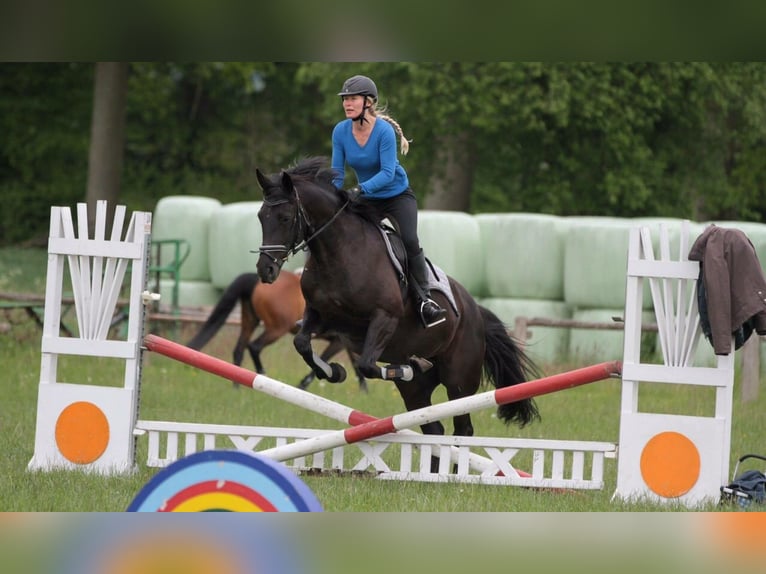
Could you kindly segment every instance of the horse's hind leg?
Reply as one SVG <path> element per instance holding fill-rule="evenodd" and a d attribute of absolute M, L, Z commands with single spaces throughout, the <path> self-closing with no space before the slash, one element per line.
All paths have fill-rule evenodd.
<path fill-rule="evenodd" d="M 360 371 L 358 367 L 356 362 L 356 358 L 350 349 L 344 347 L 351 363 L 354 369 L 358 382 L 359 388 L 362 392 L 367 393 L 368 389 L 367 381 L 364 375 Z"/>
<path fill-rule="evenodd" d="M 479 388 L 481 382 L 484 354 L 485 350 L 483 336 L 483 331 L 466 328 L 458 330 L 448 350 L 439 357 L 437 368 L 439 381 L 445 388 L 450 401 L 474 395 Z M 474 430 L 470 414 L 467 413 L 453 417 L 454 436 L 474 436 Z"/>
<path fill-rule="evenodd" d="M 350 351 L 347 351 L 350 359 L 354 367 L 355 373 L 357 377 L 360 390 L 365 393 L 369 392 L 368 389 L 367 381 L 363 374 L 359 371 L 354 362 L 354 358 Z"/>
<path fill-rule="evenodd" d="M 260 353 L 264 348 L 273 343 L 287 333 L 287 330 L 281 329 L 274 329 L 266 326 L 262 333 L 248 345 L 248 348 L 257 372 L 261 374 L 265 374 L 265 370 L 260 359 Z"/>
<path fill-rule="evenodd" d="M 478 388 L 480 379 L 473 377 L 468 373 L 459 377 L 453 373 L 442 378 L 442 382 L 446 388 L 447 394 L 450 401 L 473 395 Z M 453 435 L 458 436 L 465 436 L 469 437 L 475 435 L 470 413 L 453 416 L 453 424 L 454 428 Z"/>
<path fill-rule="evenodd" d="M 242 363 L 244 350 L 248 345 L 250 338 L 260 322 L 260 318 L 257 316 L 249 303 L 243 301 L 241 311 L 241 324 L 240 333 L 235 347 L 233 353 L 233 363 L 239 367 Z M 258 370 L 257 364 L 256 369 Z"/>
<path fill-rule="evenodd" d="M 260 374 L 267 374 L 260 359 L 260 352 L 262 347 L 257 345 L 257 340 L 248 345 L 248 350 L 251 356 L 254 366 L 256 372 Z"/>
<path fill-rule="evenodd" d="M 250 338 L 260 322 L 259 318 L 255 313 L 250 304 L 249 301 L 243 300 L 241 306 L 241 318 L 240 331 L 237 342 L 233 351 L 233 364 L 240 366 L 243 360 L 244 350 L 248 344 Z M 233 381 L 234 388 L 239 389 L 239 385 Z M 256 370 L 259 372 L 256 364 Z"/>
<path fill-rule="evenodd" d="M 399 319 L 381 309 L 377 309 L 372 315 L 367 331 L 362 351 L 356 364 L 357 372 L 367 378 L 392 379 L 402 378 L 412 380 L 413 369 L 410 365 L 398 366 L 394 369 L 395 375 L 388 374 L 388 367 L 381 368 L 376 364 L 388 344 L 397 327 Z"/>
<path fill-rule="evenodd" d="M 305 390 L 308 388 L 315 378 L 314 370 L 310 370 L 308 374 L 298 383 L 298 388 Z"/>
<path fill-rule="evenodd" d="M 474 395 L 479 388 L 481 377 L 481 364 L 477 365 L 472 368 L 458 368 L 456 365 L 446 366 L 442 364 L 440 370 L 440 381 L 445 386 L 447 394 L 449 400 L 454 400 Z M 454 430 L 453 434 L 457 436 L 474 436 L 474 430 L 470 414 L 467 413 L 453 417 Z M 466 360 L 464 354 L 461 359 Z"/>

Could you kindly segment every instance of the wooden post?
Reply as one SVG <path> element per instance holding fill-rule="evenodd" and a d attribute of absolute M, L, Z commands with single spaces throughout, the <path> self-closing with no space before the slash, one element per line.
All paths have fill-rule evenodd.
<path fill-rule="evenodd" d="M 742 348 L 741 393 L 741 402 L 747 402 L 756 399 L 758 395 L 760 376 L 760 337 L 754 333 L 748 340 Z"/>
<path fill-rule="evenodd" d="M 528 321 L 527 317 L 521 316 L 517 316 L 515 319 L 513 335 L 515 339 L 525 347 L 527 343 L 528 335 L 527 325 Z"/>

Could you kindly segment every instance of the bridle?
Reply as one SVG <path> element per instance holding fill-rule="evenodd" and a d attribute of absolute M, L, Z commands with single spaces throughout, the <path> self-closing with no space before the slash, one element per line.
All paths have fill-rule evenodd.
<path fill-rule="evenodd" d="M 298 194 L 297 188 L 293 185 L 293 190 L 296 200 L 297 208 L 290 227 L 294 230 L 290 246 L 277 244 L 271 245 L 261 245 L 257 252 L 270 258 L 272 262 L 280 266 L 292 255 L 300 251 L 306 251 L 309 247 L 309 243 L 331 225 L 349 203 L 349 199 L 334 213 L 330 219 L 320 226 L 317 230 L 312 232 L 312 226 Z M 263 202 L 266 206 L 272 207 L 289 202 L 287 198 Z M 275 256 L 273 252 L 284 252 L 283 256 L 279 257 Z M 303 240 L 299 242 L 299 237 L 303 234 Z"/>

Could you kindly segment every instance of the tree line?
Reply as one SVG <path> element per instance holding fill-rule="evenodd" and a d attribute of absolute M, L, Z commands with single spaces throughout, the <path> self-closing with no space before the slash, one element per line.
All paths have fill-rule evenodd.
<path fill-rule="evenodd" d="M 571 215 L 682 217 L 697 220 L 766 220 L 766 62 L 533 62 L 439 63 L 405 62 L 347 63 L 234 62 L 175 63 L 171 62 L 116 63 L 117 74 L 99 74 L 99 63 L 0 63 L 0 195 L 3 207 L 0 217 L 0 244 L 18 243 L 46 236 L 50 207 L 105 197 L 135 209 L 152 210 L 158 199 L 169 194 L 214 196 L 225 203 L 258 199 L 255 167 L 274 172 L 306 155 L 329 155 L 331 127 L 343 117 L 338 92 L 345 78 L 361 72 L 376 81 L 381 99 L 411 141 L 409 155 L 400 157 L 422 207 L 471 212 L 530 212 Z"/>

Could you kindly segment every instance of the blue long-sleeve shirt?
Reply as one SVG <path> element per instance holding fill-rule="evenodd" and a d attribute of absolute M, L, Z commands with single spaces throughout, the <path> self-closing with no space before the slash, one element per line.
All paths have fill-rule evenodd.
<path fill-rule="evenodd" d="M 338 175 L 334 182 L 337 188 L 343 186 L 346 163 L 354 171 L 363 194 L 373 198 L 387 198 L 402 194 L 409 186 L 408 177 L 404 169 L 399 163 L 397 158 L 396 135 L 392 126 L 384 120 L 377 119 L 368 140 L 364 146 L 359 146 L 352 133 L 352 120 L 346 118 L 335 126 L 332 136 L 332 167 Z"/>

